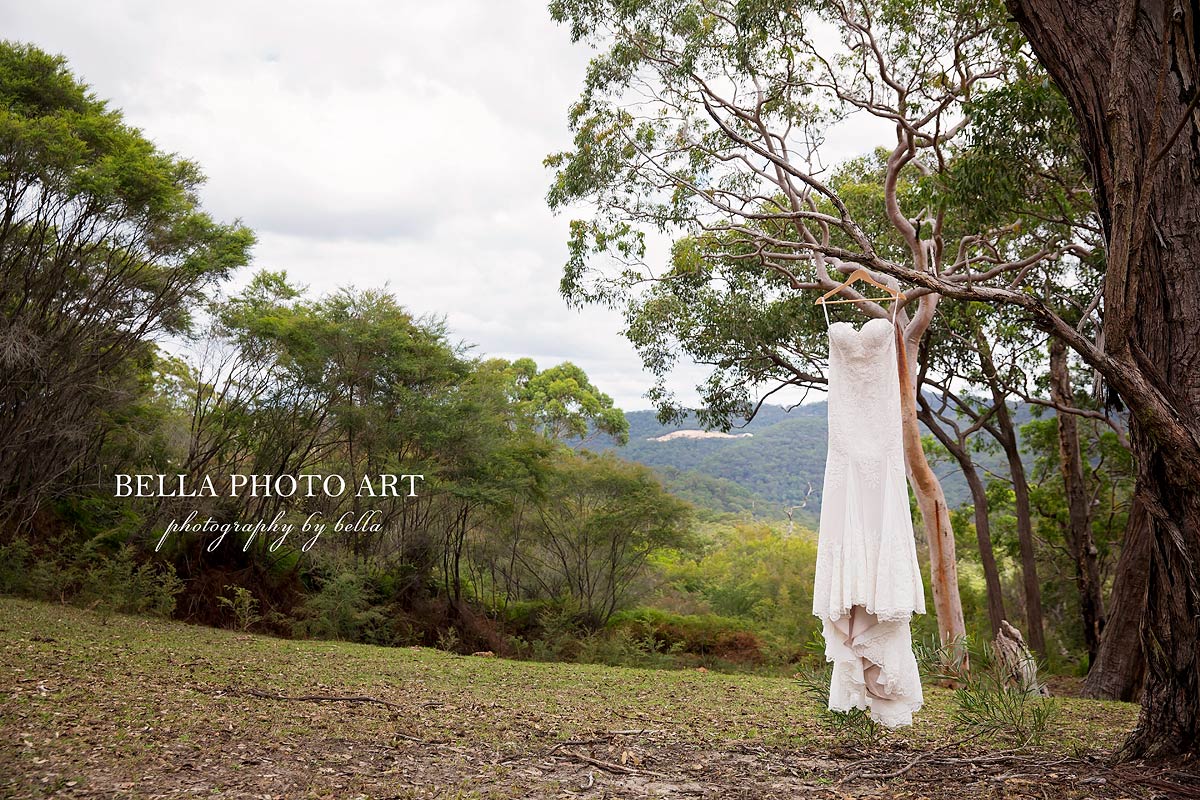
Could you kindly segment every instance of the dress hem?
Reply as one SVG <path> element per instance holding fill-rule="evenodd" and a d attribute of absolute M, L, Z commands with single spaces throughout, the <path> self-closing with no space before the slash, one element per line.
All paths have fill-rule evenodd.
<path fill-rule="evenodd" d="M 924 615 L 927 611 L 923 606 L 912 608 L 885 608 L 877 609 L 872 604 L 865 602 L 857 602 L 848 606 L 844 606 L 837 610 L 831 609 L 819 612 L 815 610 L 811 614 L 820 619 L 827 619 L 834 622 L 849 616 L 854 606 L 862 606 L 867 612 L 875 615 L 880 622 L 902 622 L 911 620 L 912 616 L 916 614 Z"/>

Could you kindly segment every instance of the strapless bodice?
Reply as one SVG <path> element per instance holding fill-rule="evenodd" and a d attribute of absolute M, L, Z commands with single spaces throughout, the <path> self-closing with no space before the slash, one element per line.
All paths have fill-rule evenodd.
<path fill-rule="evenodd" d="M 886 339 L 893 336 L 893 323 L 885 318 L 872 318 L 858 328 L 848 322 L 834 322 L 828 330 L 831 346 L 836 343 L 839 351 L 851 357 L 875 354 L 880 355 L 886 352 Z"/>

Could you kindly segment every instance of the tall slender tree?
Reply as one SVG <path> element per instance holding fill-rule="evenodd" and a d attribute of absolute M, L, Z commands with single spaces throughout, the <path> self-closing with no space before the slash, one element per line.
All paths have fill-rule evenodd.
<path fill-rule="evenodd" d="M 1060 412 L 1056 417 L 1060 466 L 1068 507 L 1067 542 L 1075 563 L 1084 636 L 1088 651 L 1089 663 L 1094 662 L 1098 654 L 1101 634 L 1105 619 L 1097 549 L 1093 538 L 1090 508 L 1086 494 L 1084 473 L 1080 449 L 1078 422 L 1074 414 Z M 1051 337 L 1049 347 L 1049 380 L 1051 400 L 1061 407 L 1069 407 L 1075 405 L 1066 348 L 1060 340 Z"/>

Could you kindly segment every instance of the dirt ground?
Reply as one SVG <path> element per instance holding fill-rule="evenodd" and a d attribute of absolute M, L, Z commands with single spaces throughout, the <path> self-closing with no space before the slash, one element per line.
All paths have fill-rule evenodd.
<path fill-rule="evenodd" d="M 0 598 L 0 797 L 439 798 L 1149 798 L 1200 797 L 1200 775 L 1187 769 L 1111 763 L 1110 755 L 1137 718 L 1133 705 L 1064 699 L 1056 734 L 1037 748 L 1014 748 L 961 736 L 950 720 L 950 693 L 932 689 L 919 723 L 870 746 L 822 723 L 786 679 L 472 658 L 413 648 L 389 649 L 325 642 L 296 642 L 124 617 L 103 620 L 79 610 Z"/>

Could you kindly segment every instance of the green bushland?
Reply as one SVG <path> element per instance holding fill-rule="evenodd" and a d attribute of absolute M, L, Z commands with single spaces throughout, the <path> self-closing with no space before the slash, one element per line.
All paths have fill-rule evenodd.
<path fill-rule="evenodd" d="M 624 630 L 635 639 L 652 642 L 659 648 L 699 656 L 709 656 L 725 660 L 755 664 L 764 661 L 763 646 L 757 633 L 749 627 L 746 622 L 713 614 L 689 615 L 676 614 L 653 608 L 644 607 L 618 613 L 610 622 L 610 627 L 618 631 Z"/>
<path fill-rule="evenodd" d="M 0 355 L 5 376 L 0 393 L 0 592 L 121 612 L 147 613 L 257 633 L 400 646 L 417 644 L 530 659 L 785 672 L 808 659 L 804 646 L 819 629 L 810 607 L 816 546 L 808 487 L 818 476 L 823 434 L 819 413 L 764 407 L 762 414 L 778 423 L 753 439 L 629 443 L 630 421 L 577 365 L 482 357 L 455 339 L 441 318 L 414 316 L 390 290 L 343 287 L 319 296 L 295 285 L 283 271 L 258 271 L 233 290 L 227 279 L 250 261 L 252 231 L 211 219 L 198 203 L 204 177 L 196 164 L 161 150 L 73 74 L 62 58 L 12 42 L 0 43 L 0 196 L 22 198 L 0 222 Z M 1087 666 L 1064 535 L 1066 514 L 1053 419 L 1018 414 L 1030 475 L 1052 670 L 1080 674 Z M 1084 419 L 1084 457 L 1099 557 L 1110 575 L 1124 523 L 1132 469 L 1119 438 Z M 230 491 L 230 474 L 334 474 L 356 488 L 364 476 L 423 474 L 416 497 L 317 496 L 300 503 Z M 328 533 L 307 553 L 294 538 L 276 548 L 268 537 L 165 535 L 169 525 L 192 512 L 221 524 L 278 518 L 298 526 L 313 512 L 327 521 L 379 511 L 380 529 Z M 999 475 L 988 482 L 992 534 L 1009 614 L 1022 607 L 1011 487 Z M 968 634 L 987 637 L 986 606 L 971 513 L 961 508 L 953 516 Z M 192 487 L 212 478 L 219 497 L 114 497 L 116 474 L 186 475 Z M 873 197 L 875 160 L 868 156 L 841 167 L 838 180 Z M 932 614 L 915 620 L 918 639 L 935 634 Z M 658 461 L 667 479 L 620 454 Z M 165 335 L 188 344 L 173 355 L 158 346 Z M 694 266 L 700 251 L 681 245 L 675 257 Z M 940 465 L 946 456 L 927 440 L 930 457 Z M 657 432 L 641 416 L 637 437 Z M 804 322 L 789 311 L 779 322 Z"/>
<path fill-rule="evenodd" d="M 59 538 L 47 553 L 40 554 L 27 541 L 19 539 L 0 545 L 0 594 L 17 595 L 45 601 L 69 602 L 106 613 L 129 613 L 168 617 L 174 613 L 182 584 L 170 565 L 156 564 L 142 560 L 133 548 L 91 540 L 72 550 L 68 541 Z"/>

